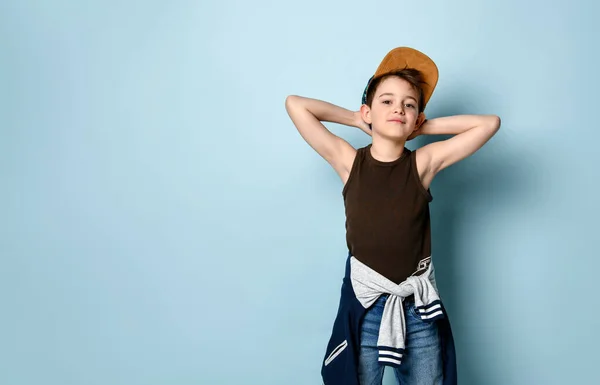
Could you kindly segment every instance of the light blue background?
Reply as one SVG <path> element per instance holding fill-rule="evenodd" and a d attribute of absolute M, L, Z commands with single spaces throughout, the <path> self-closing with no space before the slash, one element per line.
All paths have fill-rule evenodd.
<path fill-rule="evenodd" d="M 432 187 L 433 247 L 441 292 L 450 314 L 456 338 L 461 385 L 597 384 L 599 330 L 597 226 L 600 210 L 597 198 L 600 136 L 597 123 L 599 78 L 597 5 L 582 0 L 554 5 L 546 1 L 361 2 L 353 1 L 28 1 L 6 0 L 0 3 L 0 219 L 0 383 L 4 385 L 320 384 L 320 365 L 335 313 L 346 254 L 341 183 L 326 163 L 302 140 L 285 113 L 284 102 L 288 94 L 311 96 L 357 110 L 364 84 L 389 49 L 410 45 L 429 54 L 440 67 L 440 82 L 427 111 L 429 117 L 463 113 L 494 113 L 503 118 L 500 133 L 478 154 L 441 174 Z M 359 147 L 370 139 L 356 129 L 330 124 L 330 128 Z"/>

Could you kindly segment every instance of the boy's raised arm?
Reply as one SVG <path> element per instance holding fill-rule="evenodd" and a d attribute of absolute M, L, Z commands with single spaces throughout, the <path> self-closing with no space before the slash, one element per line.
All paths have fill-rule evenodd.
<path fill-rule="evenodd" d="M 447 140 L 432 143 L 417 149 L 417 163 L 424 185 L 428 186 L 435 175 L 444 169 L 470 156 L 480 149 L 499 130 L 501 122 L 499 117 L 495 115 L 458 115 L 427 120 L 419 130 L 419 134 L 450 135 L 455 135 Z"/>
<path fill-rule="evenodd" d="M 334 168 L 344 183 L 345 183 L 349 175 L 356 152 L 354 148 L 346 141 L 330 132 L 321 122 L 332 122 L 349 126 L 357 127 L 368 133 L 369 129 L 358 113 L 343 108 L 324 101 L 293 95 L 286 97 L 286 110 L 292 121 L 305 141 Z"/>

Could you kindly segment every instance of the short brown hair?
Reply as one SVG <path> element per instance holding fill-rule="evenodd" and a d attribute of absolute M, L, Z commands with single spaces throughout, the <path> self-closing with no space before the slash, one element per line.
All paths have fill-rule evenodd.
<path fill-rule="evenodd" d="M 374 96 L 377 89 L 381 82 L 390 77 L 398 77 L 407 81 L 418 94 L 418 109 L 420 113 L 425 109 L 424 100 L 423 85 L 427 84 L 424 80 L 421 72 L 413 68 L 405 68 L 403 69 L 388 73 L 372 80 L 367 91 L 366 104 L 371 107 Z"/>

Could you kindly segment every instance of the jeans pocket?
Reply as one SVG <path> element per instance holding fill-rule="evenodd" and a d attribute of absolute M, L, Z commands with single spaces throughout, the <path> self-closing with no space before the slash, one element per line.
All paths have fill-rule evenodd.
<path fill-rule="evenodd" d="M 415 303 L 413 302 L 407 304 L 407 311 L 408 315 L 414 319 L 422 322 L 424 321 L 420 315 Z"/>

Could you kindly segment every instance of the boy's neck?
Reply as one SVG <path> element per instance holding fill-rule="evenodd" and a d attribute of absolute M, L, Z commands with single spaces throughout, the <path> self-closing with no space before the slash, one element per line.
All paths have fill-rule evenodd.
<path fill-rule="evenodd" d="M 389 162 L 397 160 L 403 154 L 406 143 L 406 140 L 396 141 L 375 137 L 373 137 L 371 148 L 370 147 L 371 156 L 375 159 L 382 162 Z"/>

